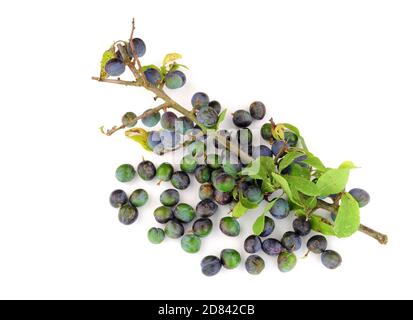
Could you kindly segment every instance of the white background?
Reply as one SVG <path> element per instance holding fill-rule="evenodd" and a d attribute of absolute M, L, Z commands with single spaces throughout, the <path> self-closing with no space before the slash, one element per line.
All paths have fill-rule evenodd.
<path fill-rule="evenodd" d="M 411 120 L 413 73 L 413 6 L 411 1 L 135 1 L 14 1 L 3 4 L 0 14 L 1 46 L 0 127 L 1 140 L 0 172 L 0 298 L 224 299 L 351 298 L 413 298 L 411 235 L 412 226 L 411 189 L 412 182 Z M 137 33 L 148 44 L 144 64 L 159 63 L 166 53 L 174 51 L 184 54 L 183 63 L 190 66 L 187 86 L 171 95 L 187 106 L 194 91 L 204 91 L 230 109 L 245 108 L 254 100 L 262 100 L 277 121 L 294 123 L 302 130 L 311 150 L 332 167 L 351 159 L 363 168 L 353 172 L 349 186 L 366 188 L 372 196 L 371 204 L 362 211 L 362 220 L 367 225 L 389 234 L 390 242 L 384 247 L 360 233 L 347 240 L 330 239 L 330 247 L 340 252 L 344 260 L 342 267 L 334 272 L 326 270 L 315 256 L 300 261 L 293 273 L 279 274 L 274 259 L 266 259 L 267 267 L 261 276 L 252 277 L 245 270 L 223 271 L 215 278 L 206 278 L 200 272 L 199 261 L 207 254 L 217 254 L 225 247 L 241 248 L 255 215 L 245 218 L 242 237 L 232 240 L 222 236 L 218 230 L 205 241 L 201 253 L 192 256 L 182 251 L 178 242 L 170 240 L 159 246 L 150 245 L 146 237 L 147 229 L 156 225 L 152 215 L 162 188 L 138 180 L 126 186 L 121 185 L 113 178 L 116 165 L 127 162 L 137 165 L 142 156 L 160 163 L 161 159 L 142 152 L 136 145 L 121 134 L 108 138 L 99 133 L 98 126 L 117 124 L 123 113 L 130 110 L 138 112 L 154 105 L 151 96 L 142 90 L 92 82 L 89 77 L 97 75 L 101 53 L 115 40 L 129 38 L 131 17 L 137 17 Z M 129 192 L 144 186 L 151 194 L 151 203 L 141 211 L 138 222 L 126 228 L 117 221 L 117 212 L 108 205 L 108 193 L 120 186 Z M 185 201 L 196 205 L 197 187 L 182 194 Z M 286 223 L 277 224 L 277 238 L 290 226 Z"/>

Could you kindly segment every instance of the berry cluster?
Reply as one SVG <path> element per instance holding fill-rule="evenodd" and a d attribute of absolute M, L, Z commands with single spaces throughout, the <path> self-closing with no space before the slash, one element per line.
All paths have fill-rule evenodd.
<path fill-rule="evenodd" d="M 154 219 L 164 227 L 153 227 L 147 232 L 150 243 L 159 244 L 167 238 L 180 239 L 182 250 L 193 254 L 199 252 L 203 241 L 211 232 L 213 228 L 211 217 L 218 214 L 220 206 L 230 206 L 231 212 L 219 220 L 219 230 L 228 237 L 238 237 L 241 232 L 243 216 L 253 209 L 265 207 L 252 226 L 253 234 L 244 240 L 244 249 L 249 255 L 245 261 L 245 268 L 251 274 L 260 274 L 265 267 L 265 262 L 258 254 L 261 250 L 270 257 L 277 257 L 278 267 L 281 272 L 290 272 L 297 263 L 297 253 L 306 237 L 315 232 L 323 235 L 314 235 L 307 242 L 308 251 L 321 256 L 322 265 L 334 270 L 343 262 L 339 254 L 327 248 L 327 235 L 342 238 L 349 237 L 359 230 L 383 244 L 387 243 L 387 236 L 364 226 L 360 222 L 360 209 L 370 202 L 369 194 L 361 189 L 346 190 L 349 174 L 356 166 L 350 161 L 343 162 L 338 168 L 327 168 L 320 159 L 310 152 L 299 130 L 293 125 L 286 123 L 276 123 L 271 119 L 263 124 L 257 135 L 250 127 L 253 122 L 264 120 L 268 110 L 262 102 L 253 102 L 247 110 L 237 110 L 231 115 L 235 130 L 220 129 L 226 114 L 217 100 L 211 100 L 205 92 L 195 93 L 191 100 L 192 109 L 188 110 L 172 99 L 163 89 L 178 89 L 185 85 L 187 78 L 181 70 L 186 67 L 176 62 L 181 56 L 175 53 L 166 55 L 161 67 L 153 65 L 141 66 L 139 58 L 143 57 L 147 48 L 143 40 L 131 37 L 131 41 L 119 41 L 104 53 L 101 65 L 101 76 L 95 80 L 145 88 L 165 103 L 140 115 L 128 111 L 122 118 L 122 125 L 103 133 L 110 135 L 121 129 L 127 129 L 126 136 L 137 142 L 147 150 L 159 155 L 171 152 L 175 155 L 182 151 L 179 161 L 173 164 L 165 162 L 156 167 L 151 161 L 142 161 L 136 168 L 128 163 L 118 167 L 115 175 L 120 183 L 131 182 L 138 175 L 142 181 L 169 182 L 173 187 L 162 192 L 159 199 L 161 204 L 154 212 Z M 133 223 L 138 219 L 138 209 L 147 203 L 149 196 L 145 190 L 137 189 L 128 197 L 123 190 L 115 190 L 110 196 L 110 204 L 119 210 L 119 221 L 127 226 Z M 207 256 L 201 262 L 202 272 L 208 276 L 216 275 L 222 268 L 233 269 L 239 266 L 242 260 L 240 253 L 234 249 L 223 249 L 219 257 Z M 199 184 L 199 202 L 194 206 L 180 201 L 180 192 L 188 189 L 194 177 Z M 291 228 L 279 240 L 272 237 L 278 220 L 287 218 L 291 214 L 296 215 Z M 121 76 L 129 67 L 136 81 L 107 78 Z M 149 130 L 139 127 L 140 122 Z M 183 115 L 178 116 L 174 110 Z"/>

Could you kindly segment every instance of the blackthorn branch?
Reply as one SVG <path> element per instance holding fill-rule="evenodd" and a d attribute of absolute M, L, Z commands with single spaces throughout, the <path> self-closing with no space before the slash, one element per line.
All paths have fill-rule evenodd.
<path fill-rule="evenodd" d="M 129 42 L 132 53 L 132 58 L 130 57 L 124 44 L 118 43 L 116 45 L 124 63 L 131 71 L 135 79 L 134 81 L 126 81 L 119 79 L 110 79 L 99 77 L 92 77 L 93 80 L 101 82 L 127 86 L 141 87 L 154 94 L 155 100 L 160 99 L 164 102 L 162 104 L 143 113 L 135 118 L 130 120 L 130 123 L 137 121 L 157 113 L 162 110 L 173 109 L 180 113 L 199 126 L 203 130 L 202 135 L 207 132 L 197 118 L 195 108 L 188 109 L 181 105 L 168 95 L 164 90 L 165 81 L 157 85 L 150 83 L 146 77 L 137 53 L 133 44 L 135 26 L 135 22 L 133 19 L 131 33 Z M 239 146 L 233 143 L 224 136 L 208 130 L 208 134 L 217 141 L 219 145 L 227 149 L 232 153 L 238 156 L 243 163 L 250 163 L 254 160 L 247 152 L 240 150 Z M 368 227 L 360 224 L 359 231 L 375 239 L 382 244 L 387 244 L 388 240 L 387 236 Z M 318 200 L 312 212 L 318 209 L 323 209 L 336 214 L 338 213 L 340 198 L 338 196 L 333 204 L 328 203 L 322 200 Z M 284 145 L 276 155 L 275 162 L 277 164 L 283 153 L 288 150 L 293 151 L 307 151 L 302 149 L 291 147 L 284 142 Z M 104 133 L 109 136 L 120 130 L 127 129 L 129 122 L 120 126 L 116 126 Z M 180 147 L 186 146 L 188 143 L 193 142 L 196 137 L 191 137 L 191 139 L 177 146 L 172 151 Z M 275 131 L 277 126 L 271 118 L 271 125 Z"/>

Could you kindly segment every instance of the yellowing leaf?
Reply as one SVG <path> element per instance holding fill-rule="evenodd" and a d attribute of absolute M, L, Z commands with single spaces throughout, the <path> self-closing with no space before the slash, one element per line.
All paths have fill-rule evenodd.
<path fill-rule="evenodd" d="M 144 149 L 148 151 L 152 151 L 147 142 L 148 135 L 149 133 L 143 129 L 141 128 L 134 128 L 125 132 L 126 137 L 127 137 L 133 140 L 141 145 Z"/>
<path fill-rule="evenodd" d="M 177 53 L 169 53 L 164 57 L 163 64 L 164 66 L 169 64 L 177 60 L 182 58 L 182 55 L 181 55 Z"/>
<path fill-rule="evenodd" d="M 285 126 L 281 124 L 279 124 L 274 128 L 272 130 L 272 134 L 275 139 L 280 140 L 284 140 L 285 136 L 284 135 Z"/>
<path fill-rule="evenodd" d="M 105 66 L 108 61 L 116 57 L 115 47 L 112 44 L 111 48 L 105 51 L 102 57 L 100 71 L 100 77 L 101 79 L 105 79 L 108 78 L 108 75 L 105 70 Z"/>
<path fill-rule="evenodd" d="M 351 161 L 346 161 L 342 163 L 339 167 L 339 169 L 357 169 L 358 167 Z"/>

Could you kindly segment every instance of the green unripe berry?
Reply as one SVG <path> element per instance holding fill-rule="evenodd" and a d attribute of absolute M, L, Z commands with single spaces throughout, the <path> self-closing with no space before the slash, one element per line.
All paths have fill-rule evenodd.
<path fill-rule="evenodd" d="M 159 223 L 164 224 L 170 221 L 173 217 L 173 212 L 171 208 L 164 206 L 163 206 L 156 209 L 155 208 L 154 214 L 155 220 Z"/>
<path fill-rule="evenodd" d="M 148 194 L 145 190 L 141 189 L 136 189 L 131 195 L 129 199 L 130 203 L 134 206 L 136 207 L 140 207 L 144 206 L 147 202 L 149 197 L 148 198 Z"/>
<path fill-rule="evenodd" d="M 159 228 L 154 228 L 156 227 L 152 228 L 148 231 L 148 239 L 151 243 L 155 244 L 159 244 L 163 242 L 165 238 L 165 234 L 163 230 Z"/>
<path fill-rule="evenodd" d="M 286 252 L 282 252 L 278 257 L 277 263 L 278 261 L 278 267 L 280 271 L 286 273 L 286 272 L 290 272 L 296 266 L 297 262 L 297 258 L 295 254 L 294 253 Z"/>
<path fill-rule="evenodd" d="M 272 130 L 272 125 L 269 123 L 265 123 L 261 128 L 261 135 L 263 139 L 269 141 L 273 139 Z"/>
<path fill-rule="evenodd" d="M 133 166 L 129 164 L 124 164 L 120 166 L 119 166 L 116 171 L 116 176 L 117 180 L 124 183 L 129 182 L 133 180 L 136 174 L 136 172 Z"/>
<path fill-rule="evenodd" d="M 177 239 L 183 236 L 184 234 L 184 228 L 182 224 L 176 221 L 172 220 L 165 225 L 165 235 L 172 239 Z"/>
<path fill-rule="evenodd" d="M 237 237 L 240 233 L 240 225 L 238 221 L 235 218 L 231 217 L 225 217 L 221 219 L 220 226 L 220 230 L 226 235 L 232 237 Z"/>
<path fill-rule="evenodd" d="M 199 198 L 202 200 L 213 199 L 214 197 L 214 189 L 213 185 L 209 183 L 205 183 L 200 186 L 199 193 Z"/>
<path fill-rule="evenodd" d="M 127 112 L 122 118 L 122 124 L 127 127 L 130 128 L 136 126 L 137 122 L 137 117 L 135 113 L 131 112 Z"/>
<path fill-rule="evenodd" d="M 167 182 L 165 181 L 170 181 L 172 176 L 174 172 L 174 169 L 172 165 L 168 163 L 162 163 L 158 168 L 156 172 L 156 177 L 161 181 Z"/>
<path fill-rule="evenodd" d="M 135 207 L 130 204 L 125 204 L 120 208 L 118 217 L 120 222 L 125 225 L 130 225 L 134 223 L 137 219 L 138 217 L 138 211 Z"/>
<path fill-rule="evenodd" d="M 168 207 L 172 207 L 178 204 L 180 199 L 180 195 L 178 191 L 174 189 L 168 189 L 161 193 L 160 197 L 160 201 L 163 205 Z"/>
<path fill-rule="evenodd" d="M 191 206 L 187 204 L 183 203 L 181 203 L 176 206 L 173 210 L 175 218 L 179 220 L 180 222 L 184 223 L 188 223 L 190 222 L 195 218 L 196 214 L 195 209 Z"/>
<path fill-rule="evenodd" d="M 195 221 L 192 229 L 194 234 L 202 238 L 205 237 L 206 237 L 211 233 L 213 226 L 213 224 L 211 220 L 206 218 L 202 218 Z"/>
<path fill-rule="evenodd" d="M 181 246 L 183 250 L 189 253 L 198 253 L 201 247 L 201 240 L 198 236 L 191 234 L 187 235 L 185 235 L 181 240 Z"/>
<path fill-rule="evenodd" d="M 240 254 L 236 250 L 230 249 L 224 249 L 221 253 L 221 261 L 223 266 L 227 269 L 234 269 L 239 266 L 241 262 L 241 258 Z"/>
<path fill-rule="evenodd" d="M 231 192 L 234 188 L 236 184 L 236 182 L 234 178 L 231 175 L 224 173 L 216 177 L 215 181 L 214 182 L 214 186 L 218 191 L 223 192 Z"/>
<path fill-rule="evenodd" d="M 181 162 L 180 169 L 181 167 L 181 170 L 187 173 L 194 173 L 198 165 L 197 160 L 191 155 L 187 155 L 185 156 L 184 156 Z"/>

